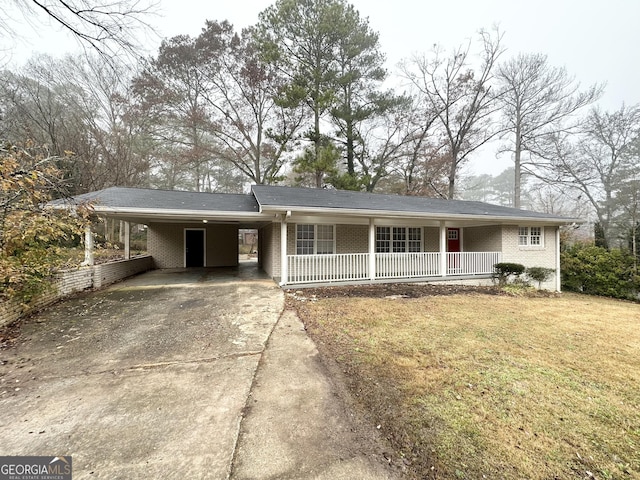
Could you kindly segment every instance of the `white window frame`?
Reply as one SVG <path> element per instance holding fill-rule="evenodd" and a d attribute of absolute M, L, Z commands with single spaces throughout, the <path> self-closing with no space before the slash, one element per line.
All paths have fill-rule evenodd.
<path fill-rule="evenodd" d="M 334 224 L 312 224 L 300 223 L 296 224 L 295 233 L 295 255 L 330 255 L 336 253 L 336 229 Z M 327 240 L 318 240 L 318 227 L 327 228 L 325 227 L 330 227 L 332 232 L 331 247 L 333 252 L 324 252 L 318 253 L 318 241 L 329 241 Z M 299 253 L 299 240 L 311 240 L 313 243 L 313 253 Z M 299 228 L 300 226 L 308 227 L 313 226 L 313 239 L 299 239 Z"/>
<path fill-rule="evenodd" d="M 518 247 L 544 248 L 544 226 L 518 226 Z"/>
<path fill-rule="evenodd" d="M 415 253 L 424 251 L 424 230 L 422 227 L 410 226 L 396 226 L 378 225 L 376 228 L 376 253 Z M 419 243 L 420 243 L 418 252 L 412 251 L 410 247 L 411 243 L 417 241 L 411 239 L 410 232 L 411 229 L 415 229 L 419 231 L 420 236 Z M 400 241 L 395 239 L 394 230 L 403 230 L 403 234 L 404 238 L 403 243 L 404 247 L 403 250 L 395 250 L 395 247 Z M 389 238 L 381 240 L 379 234 L 382 229 L 387 229 Z M 383 250 L 380 249 L 380 242 L 386 242 L 388 247 Z"/>

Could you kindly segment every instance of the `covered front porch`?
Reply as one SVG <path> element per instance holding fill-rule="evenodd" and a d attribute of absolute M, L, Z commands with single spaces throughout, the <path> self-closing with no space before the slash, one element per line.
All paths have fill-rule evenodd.
<path fill-rule="evenodd" d="M 502 261 L 501 240 L 502 228 L 495 226 L 480 228 L 448 221 L 416 223 L 406 229 L 386 226 L 396 224 L 408 224 L 407 220 L 397 220 L 393 223 L 371 218 L 363 225 L 336 225 L 331 231 L 335 232 L 334 247 L 321 252 L 317 251 L 302 254 L 297 242 L 301 218 L 291 221 L 283 217 L 279 227 L 280 271 L 280 284 L 284 286 L 291 285 L 394 281 L 441 280 L 449 278 L 490 278 L 494 271 L 494 265 Z M 394 236 L 398 230 L 405 241 L 397 242 Z M 391 234 L 391 239 L 382 240 L 384 233 Z"/>
<path fill-rule="evenodd" d="M 493 266 L 501 261 L 502 256 L 501 252 L 416 252 L 412 253 L 376 253 L 313 255 L 287 255 L 288 275 L 285 285 L 364 281 L 377 281 L 410 279 L 414 280 L 446 277 L 477 276 L 491 275 L 494 270 Z"/>

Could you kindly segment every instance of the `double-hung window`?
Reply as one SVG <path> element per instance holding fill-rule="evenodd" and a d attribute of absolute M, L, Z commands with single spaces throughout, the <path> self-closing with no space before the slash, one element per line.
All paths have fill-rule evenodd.
<path fill-rule="evenodd" d="M 335 251 L 335 229 L 333 225 L 296 224 L 296 255 L 333 254 Z"/>
<path fill-rule="evenodd" d="M 524 227 L 520 226 L 518 230 L 518 242 L 519 246 L 543 246 L 542 240 L 542 236 L 543 232 L 542 227 Z"/>
<path fill-rule="evenodd" d="M 422 227 L 376 227 L 376 253 L 394 253 L 417 252 L 422 251 Z"/>

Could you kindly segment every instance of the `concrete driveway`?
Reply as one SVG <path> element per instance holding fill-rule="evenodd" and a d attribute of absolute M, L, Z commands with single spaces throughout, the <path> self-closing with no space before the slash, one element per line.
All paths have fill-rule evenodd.
<path fill-rule="evenodd" d="M 254 267 L 227 270 L 153 271 L 98 292 L 78 295 L 25 322 L 19 344 L 0 353 L 0 455 L 73 455 L 73 478 L 132 479 L 223 479 L 312 478 L 316 479 L 393 478 L 393 473 L 382 464 L 382 452 L 363 441 L 319 360 L 316 349 L 294 314 L 284 311 L 283 293 L 273 282 L 256 274 Z"/>

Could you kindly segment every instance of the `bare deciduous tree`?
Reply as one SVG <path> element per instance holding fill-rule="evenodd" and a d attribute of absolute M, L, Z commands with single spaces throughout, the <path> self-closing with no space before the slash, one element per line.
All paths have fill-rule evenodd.
<path fill-rule="evenodd" d="M 35 28 L 52 22 L 71 34 L 83 44 L 106 58 L 114 57 L 122 50 L 135 57 L 139 56 L 136 35 L 144 31 L 148 33 L 154 31 L 147 22 L 147 17 L 154 12 L 156 5 L 153 0 L 12 0 L 0 8 L 1 16 L 0 31 L 15 37 L 17 29 L 10 20 L 9 10 L 13 7 L 17 11 Z"/>
<path fill-rule="evenodd" d="M 197 47 L 206 54 L 201 77 L 205 100 L 211 113 L 213 127 L 211 133 L 215 138 L 214 153 L 238 169 L 252 182 L 259 184 L 275 183 L 281 174 L 289 150 L 303 122 L 304 116 L 302 109 L 287 108 L 275 100 L 279 91 L 284 85 L 284 80 L 274 66 L 262 61 L 256 47 L 252 30 L 248 29 L 237 36 L 229 22 L 208 22 L 196 42 Z"/>
<path fill-rule="evenodd" d="M 549 144 L 543 155 L 551 163 L 547 173 L 547 179 L 552 182 L 563 184 L 570 188 L 576 188 L 585 199 L 592 205 L 608 246 L 613 246 L 615 236 L 613 221 L 620 206 L 615 194 L 620 185 L 624 184 L 627 178 L 632 178 L 640 168 L 640 164 L 634 147 L 640 134 L 640 106 L 629 107 L 623 106 L 618 111 L 611 113 L 593 109 L 587 118 L 578 139 L 572 143 L 570 134 L 560 133 L 553 136 L 554 141 Z"/>
<path fill-rule="evenodd" d="M 540 160 L 537 152 L 542 148 L 541 143 L 557 132 L 566 131 L 575 127 L 572 117 L 577 111 L 598 99 L 602 92 L 602 86 L 594 85 L 583 92 L 579 92 L 579 86 L 564 68 L 549 67 L 546 55 L 536 54 L 521 54 L 498 66 L 497 75 L 499 93 L 498 97 L 501 108 L 505 132 L 511 137 L 503 151 L 512 152 L 514 163 L 514 207 L 521 208 L 521 173 L 535 169 L 536 160 Z M 529 154 L 529 160 L 522 159 L 524 152 Z"/>
<path fill-rule="evenodd" d="M 423 96 L 425 102 L 436 112 L 441 133 L 446 143 L 448 162 L 448 183 L 447 198 L 454 198 L 459 169 L 472 153 L 495 137 L 499 132 L 494 126 L 494 115 L 498 108 L 491 86 L 497 62 L 503 51 L 501 46 L 502 34 L 496 29 L 493 34 L 482 29 L 479 33 L 481 48 L 479 67 L 474 70 L 470 41 L 466 46 L 458 48 L 447 57 L 443 56 L 441 49 L 436 46 L 431 56 L 416 57 L 402 66 L 402 72 L 419 91 Z"/>

